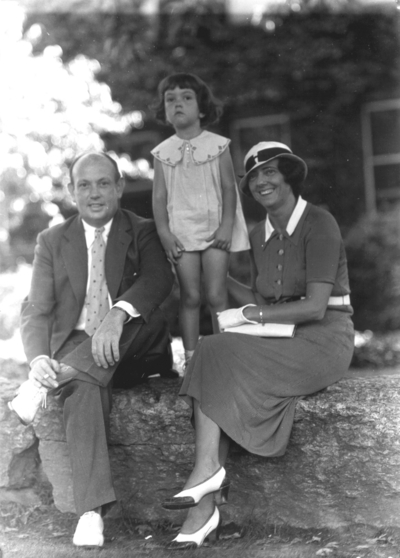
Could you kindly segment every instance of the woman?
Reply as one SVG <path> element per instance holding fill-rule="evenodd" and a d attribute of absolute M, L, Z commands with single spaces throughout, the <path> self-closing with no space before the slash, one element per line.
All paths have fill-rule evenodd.
<path fill-rule="evenodd" d="M 247 287 L 229 277 L 228 290 L 241 307 L 219 313 L 220 330 L 248 323 L 283 323 L 297 325 L 293 338 L 267 338 L 228 332 L 206 337 L 199 343 L 188 369 L 180 393 L 193 408 L 196 434 L 195 466 L 182 492 L 164 502 L 163 506 L 168 509 L 191 508 L 179 534 L 168 548 L 200 547 L 206 537 L 217 534 L 220 517 L 218 506 L 226 500 L 229 484 L 224 467 L 230 438 L 250 452 L 263 456 L 279 456 L 285 452 L 292 427 L 296 403 L 300 397 L 318 391 L 339 380 L 347 370 L 352 357 L 354 337 L 345 251 L 337 223 L 329 213 L 304 201 L 299 193 L 307 173 L 307 164 L 285 145 L 277 142 L 261 142 L 253 147 L 245 157 L 245 175 L 239 185 L 244 194 L 250 195 L 265 208 L 268 217 L 254 228 L 250 236 L 252 252 L 252 287 Z"/>

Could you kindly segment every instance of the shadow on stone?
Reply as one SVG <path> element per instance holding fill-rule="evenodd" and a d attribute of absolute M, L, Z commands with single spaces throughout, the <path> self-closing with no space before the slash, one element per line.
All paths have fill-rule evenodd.
<path fill-rule="evenodd" d="M 400 430 L 400 377 L 349 377 L 319 393 L 305 398 L 298 403 L 293 431 L 286 455 L 278 458 L 261 458 L 240 450 L 232 451 L 227 464 L 232 486 L 229 504 L 223 508 L 224 520 L 242 524 L 250 520 L 267 524 L 284 524 L 304 528 L 336 528 L 362 523 L 378 527 L 397 526 L 400 513 L 400 440 L 398 434 Z M 131 390 L 115 390 L 111 422 L 110 454 L 116 489 L 122 505 L 114 508 L 114 515 L 122 512 L 145 521 L 165 521 L 171 515 L 159 505 L 165 496 L 176 493 L 183 485 L 192 467 L 194 452 L 194 434 L 189 420 L 190 411 L 178 396 L 180 381 L 155 378 Z M 17 487 L 21 489 L 39 475 L 36 446 L 46 476 L 52 485 L 55 505 L 63 512 L 74 511 L 69 461 L 62 424 L 62 415 L 57 403 L 49 398 L 49 408 L 40 412 L 33 426 L 25 428 L 4 410 L 4 401 L 1 401 L 0 441 L 4 443 L 2 466 L 0 473 L 2 492 Z M 11 465 L 17 460 L 18 470 Z M 180 522 L 180 513 L 173 520 Z"/>

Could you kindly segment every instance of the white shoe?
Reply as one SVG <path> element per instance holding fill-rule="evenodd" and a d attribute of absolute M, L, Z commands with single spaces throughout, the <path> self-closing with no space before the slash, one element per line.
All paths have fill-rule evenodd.
<path fill-rule="evenodd" d="M 202 482 L 188 489 L 182 491 L 171 498 L 167 498 L 162 504 L 162 508 L 172 510 L 184 509 L 196 506 L 204 496 L 213 492 L 218 506 L 227 502 L 230 485 L 230 482 L 226 476 L 226 470 L 221 466 L 213 475 Z"/>
<path fill-rule="evenodd" d="M 177 550 L 184 550 L 188 549 L 199 548 L 207 537 L 210 540 L 217 540 L 219 535 L 218 531 L 220 523 L 220 514 L 217 506 L 215 507 L 214 512 L 201 528 L 192 534 L 185 534 L 179 533 L 176 538 L 166 545 L 166 549 Z"/>
<path fill-rule="evenodd" d="M 40 407 L 46 407 L 47 388 L 43 387 L 37 388 L 30 380 L 26 380 L 19 388 L 16 397 L 12 400 L 8 402 L 8 407 L 17 414 L 20 420 L 26 425 L 28 425 L 33 422 L 35 416 Z"/>
<path fill-rule="evenodd" d="M 104 540 L 103 532 L 104 528 L 104 524 L 101 516 L 98 512 L 90 511 L 83 514 L 80 518 L 73 537 L 73 544 L 77 546 L 96 546 L 100 547 L 103 546 Z"/>

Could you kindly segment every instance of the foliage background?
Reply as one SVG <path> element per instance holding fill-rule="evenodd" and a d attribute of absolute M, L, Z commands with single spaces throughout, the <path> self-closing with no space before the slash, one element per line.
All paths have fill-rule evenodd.
<path fill-rule="evenodd" d="M 396 10 L 368 9 L 359 0 L 288 0 L 285 4 L 277 3 L 277 10 L 234 22 L 220 1 L 161 0 L 157 9 L 149 16 L 150 1 L 103 0 L 101 12 L 95 0 L 51 0 L 45 5 L 35 0 L 1 3 L 1 29 L 0 69 L 3 85 L 0 92 L 0 269 L 6 270 L 32 258 L 36 233 L 75 211 L 65 191 L 68 165 L 76 153 L 90 148 L 111 150 L 130 180 L 152 179 L 150 146 L 137 150 L 136 134 L 155 131 L 165 138 L 171 131 L 155 122 L 151 109 L 159 80 L 171 72 L 186 71 L 198 73 L 225 104 L 225 113 L 216 131 L 229 136 L 234 118 L 265 114 L 287 113 L 291 123 L 292 149 L 306 159 L 310 169 L 305 198 L 329 209 L 338 221 L 347 242 L 356 325 L 359 329 L 400 329 L 400 303 L 398 291 L 400 249 L 398 232 L 390 217 L 365 218 L 360 119 L 361 103 L 372 99 L 399 97 L 399 14 Z M 252 204 L 245 207 L 250 221 L 263 217 Z M 238 174 L 241 163 L 235 160 Z"/>
<path fill-rule="evenodd" d="M 180 2 L 181 9 L 171 12 L 167 9 L 152 20 L 138 13 L 56 14 L 31 14 L 27 24 L 40 21 L 46 31 L 36 49 L 55 43 L 62 46 L 64 60 L 70 60 L 79 53 L 98 60 L 102 66 L 96 78 L 109 84 L 116 100 L 127 110 L 143 110 L 145 130 L 154 126 L 151 110 L 159 81 L 171 72 L 186 71 L 198 73 L 224 102 L 225 114 L 218 129 L 229 136 L 231 121 L 238 116 L 285 113 L 290 117 L 293 149 L 303 155 L 311 169 L 307 193 L 310 200 L 327 206 L 344 227 L 349 227 L 364 210 L 360 117 L 361 102 L 385 91 L 391 94 L 398 86 L 399 51 L 398 20 L 391 12 L 349 9 L 339 12 L 330 10 L 327 2 L 313 2 L 314 8 L 295 12 L 291 10 L 262 17 L 257 25 L 246 22 L 238 24 L 231 21 L 218 2 Z"/>

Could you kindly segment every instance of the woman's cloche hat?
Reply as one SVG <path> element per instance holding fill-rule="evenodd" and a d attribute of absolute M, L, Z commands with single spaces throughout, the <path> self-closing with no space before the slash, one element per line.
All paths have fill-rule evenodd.
<path fill-rule="evenodd" d="M 251 148 L 246 155 L 244 160 L 245 174 L 241 179 L 239 185 L 240 190 L 245 194 L 250 195 L 250 192 L 248 186 L 248 176 L 252 170 L 274 159 L 283 157 L 297 161 L 302 164 L 304 175 L 303 180 L 306 178 L 308 169 L 304 160 L 293 154 L 291 150 L 287 145 L 277 142 L 270 141 L 266 142 L 260 142 Z"/>

